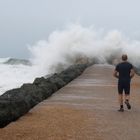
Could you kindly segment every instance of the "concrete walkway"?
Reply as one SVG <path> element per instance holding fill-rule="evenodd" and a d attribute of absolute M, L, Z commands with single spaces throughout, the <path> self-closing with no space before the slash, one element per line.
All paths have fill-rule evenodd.
<path fill-rule="evenodd" d="M 85 71 L 82 75 L 57 92 L 51 97 L 38 105 L 32 109 L 29 113 L 22 117 L 17 121 L 10 124 L 6 127 L 0 130 L 0 140 L 139 140 L 140 138 L 140 77 L 136 76 L 132 81 L 131 96 L 131 102 L 132 108 L 129 112 L 125 106 L 125 112 L 118 112 L 117 89 L 116 85 L 117 81 L 112 75 L 114 67 L 107 65 L 95 65 L 85 70 Z"/>

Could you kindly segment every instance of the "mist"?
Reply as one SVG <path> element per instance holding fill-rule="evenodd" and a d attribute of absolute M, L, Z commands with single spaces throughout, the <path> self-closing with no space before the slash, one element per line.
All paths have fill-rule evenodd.
<path fill-rule="evenodd" d="M 38 69 L 39 73 L 41 74 L 52 73 L 57 72 L 57 70 L 64 69 L 73 64 L 75 64 L 79 62 L 84 60 L 84 62 L 88 61 L 88 62 L 92 61 L 92 62 L 105 64 L 107 63 L 114 64 L 119 62 L 122 54 L 128 54 L 129 61 L 133 63 L 134 66 L 140 66 L 140 62 L 139 61 L 140 57 L 139 53 L 140 51 L 140 47 L 139 49 L 140 42 L 135 40 L 131 40 L 125 36 L 119 31 L 115 30 L 113 30 L 106 32 L 102 29 L 95 29 L 94 26 L 86 27 L 83 26 L 79 24 L 70 24 L 67 26 L 62 30 L 56 30 L 52 32 L 46 40 L 42 40 L 38 41 L 35 45 L 29 47 L 31 57 L 30 58 L 34 66 L 37 66 L 36 70 Z"/>
<path fill-rule="evenodd" d="M 29 43 L 32 47 L 32 45 L 39 40 L 46 40 L 51 33 L 56 30 L 60 30 L 66 25 L 70 22 L 74 23 L 78 20 L 81 25 L 88 27 L 94 25 L 96 29 L 103 28 L 107 33 L 111 30 L 118 30 L 132 39 L 136 39 L 140 40 L 140 21 L 139 17 L 140 9 L 139 7 L 140 3 L 138 0 L 119 0 L 115 1 L 111 0 L 104 0 L 106 1 L 100 0 L 70 0 L 72 1 L 66 0 L 39 0 L 41 1 L 27 0 L 22 1 L 16 0 L 3 0 L 5 1 L 0 0 L 0 15 L 1 19 L 0 26 L 0 57 L 29 58 L 30 53 L 29 55 L 27 47 Z"/>
<path fill-rule="evenodd" d="M 11 57 L 7 58 L 0 59 L 0 73 L 1 71 L 0 79 L 2 79 L 0 82 L 0 94 L 3 94 L 7 90 L 14 88 L 19 87 L 24 83 L 32 83 L 35 78 L 44 76 L 59 72 L 74 64 L 85 63 L 91 62 L 94 64 L 110 64 L 116 65 L 120 60 L 122 54 L 128 54 L 128 59 L 135 67 L 140 68 L 140 61 L 139 63 L 140 55 L 139 56 L 140 48 L 140 41 L 130 39 L 121 32 L 117 30 L 112 30 L 108 31 L 108 32 L 102 29 L 96 28 L 93 26 L 83 26 L 77 22 L 73 24 L 69 24 L 61 29 L 55 30 L 47 37 L 43 40 L 39 40 L 33 45 L 28 45 L 28 52 L 30 57 L 29 58 L 32 65 L 26 65 L 20 64 L 16 65 L 16 63 L 12 65 L 5 63 Z"/>

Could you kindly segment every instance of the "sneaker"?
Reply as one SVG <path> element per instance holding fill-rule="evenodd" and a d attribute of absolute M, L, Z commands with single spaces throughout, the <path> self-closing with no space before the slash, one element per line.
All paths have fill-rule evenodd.
<path fill-rule="evenodd" d="M 131 106 L 129 102 L 127 101 L 125 101 L 125 103 L 128 109 L 131 109 Z"/>
<path fill-rule="evenodd" d="M 124 112 L 124 108 L 121 108 L 117 111 L 121 112 Z"/>

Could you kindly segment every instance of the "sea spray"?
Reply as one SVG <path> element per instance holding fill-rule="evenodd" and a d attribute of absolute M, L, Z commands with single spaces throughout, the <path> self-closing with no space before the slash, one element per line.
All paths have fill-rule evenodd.
<path fill-rule="evenodd" d="M 31 60 L 34 65 L 36 65 L 38 70 L 40 74 L 43 74 L 57 72 L 58 68 L 62 68 L 63 69 L 77 62 L 84 59 L 87 61 L 95 61 L 99 63 L 113 63 L 116 61 L 118 62 L 120 57 L 123 53 L 127 53 L 129 58 L 129 61 L 133 63 L 135 66 L 139 66 L 140 64 L 139 60 L 140 56 L 139 52 L 140 52 L 139 48 L 140 42 L 132 41 L 127 38 L 120 32 L 116 30 L 112 31 L 110 31 L 107 33 L 102 32 L 98 31 L 91 27 L 82 27 L 82 26 L 78 24 L 74 24 L 67 27 L 63 30 L 59 30 L 55 31 L 51 34 L 50 35 L 47 40 L 42 40 L 36 43 L 34 46 L 30 47 L 30 49 L 32 56 Z"/>
<path fill-rule="evenodd" d="M 140 41 L 132 40 L 124 36 L 121 32 L 116 30 L 105 32 L 102 30 L 98 30 L 93 27 L 84 27 L 78 24 L 73 24 L 66 27 L 62 30 L 57 30 L 51 33 L 47 39 L 38 41 L 35 45 L 29 47 L 30 53 L 30 61 L 32 64 L 31 66 L 19 65 L 13 65 L 1 64 L 9 58 L 4 59 L 0 59 L 0 80 L 1 78 L 0 85 L 0 94 L 9 89 L 19 87 L 24 83 L 32 83 L 35 78 L 47 75 L 53 73 L 59 72 L 73 64 L 89 62 L 100 63 L 104 63 L 117 64 L 120 60 L 122 53 L 127 53 L 129 60 L 135 67 L 140 68 Z"/>

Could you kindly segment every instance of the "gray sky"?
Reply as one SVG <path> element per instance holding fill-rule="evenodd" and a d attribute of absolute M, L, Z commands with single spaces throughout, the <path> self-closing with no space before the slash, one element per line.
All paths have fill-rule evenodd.
<path fill-rule="evenodd" d="M 56 29 L 61 29 L 65 25 L 70 22 L 75 22 L 78 20 L 82 25 L 87 26 L 94 25 L 98 28 L 103 28 L 106 30 L 117 29 L 123 32 L 127 35 L 133 38 L 140 39 L 140 17 L 139 19 L 140 11 L 140 0 L 0 0 L 0 57 L 7 57 L 28 58 L 27 44 L 33 44 L 39 40 L 46 39 L 49 34 Z"/>

